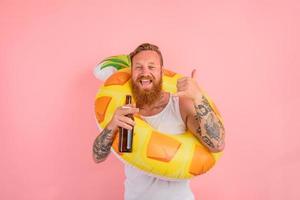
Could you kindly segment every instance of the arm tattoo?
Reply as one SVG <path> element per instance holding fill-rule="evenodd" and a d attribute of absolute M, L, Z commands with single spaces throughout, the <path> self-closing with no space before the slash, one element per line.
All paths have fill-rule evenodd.
<path fill-rule="evenodd" d="M 212 138 L 216 140 L 219 140 L 220 138 L 220 128 L 218 124 L 218 123 L 215 122 L 213 118 L 213 115 L 210 113 L 205 124 L 204 125 L 206 132 L 210 138 Z"/>
<path fill-rule="evenodd" d="M 207 99 L 203 96 L 202 99 L 202 104 L 198 105 L 195 105 L 195 107 L 196 113 L 195 118 L 199 123 L 200 125 L 196 130 L 197 135 L 201 140 L 203 142 L 209 147 L 213 149 L 218 148 L 223 144 L 224 137 L 223 136 L 224 128 L 221 122 L 213 113 L 213 111 Z"/>
<path fill-rule="evenodd" d="M 112 145 L 114 137 L 114 135 L 113 131 L 105 128 L 100 135 L 96 138 L 94 142 L 93 149 L 94 156 L 96 160 L 102 160 L 107 157 L 110 152 L 110 149 Z"/>
<path fill-rule="evenodd" d="M 215 148 L 215 146 L 209 138 L 208 136 L 204 135 L 202 135 L 201 127 L 199 126 L 196 130 L 196 131 L 198 135 L 202 140 L 202 141 L 208 145 L 209 147 L 214 148 Z"/>
<path fill-rule="evenodd" d="M 206 136 L 203 136 L 201 137 L 203 141 L 204 142 L 210 147 L 213 148 L 215 148 L 215 146 L 210 139 Z"/>
<path fill-rule="evenodd" d="M 203 96 L 202 98 L 202 102 L 204 103 L 197 105 L 195 105 L 196 114 L 195 118 L 197 119 L 195 120 L 200 120 L 205 116 L 212 111 L 211 107 L 207 99 Z"/>

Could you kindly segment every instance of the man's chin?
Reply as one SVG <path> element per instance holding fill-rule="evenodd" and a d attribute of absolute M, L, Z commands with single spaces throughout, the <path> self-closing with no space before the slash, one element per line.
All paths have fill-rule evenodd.
<path fill-rule="evenodd" d="M 151 92 L 153 89 L 153 87 L 149 87 L 151 88 L 140 88 L 140 91 L 145 92 Z"/>
<path fill-rule="evenodd" d="M 152 93 L 153 90 L 151 89 L 139 89 L 139 92 L 138 90 L 137 95 L 146 95 Z"/>

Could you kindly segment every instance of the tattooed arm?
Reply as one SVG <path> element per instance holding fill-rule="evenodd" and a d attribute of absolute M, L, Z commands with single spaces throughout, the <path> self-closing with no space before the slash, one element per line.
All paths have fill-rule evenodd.
<path fill-rule="evenodd" d="M 197 137 L 201 140 L 204 145 L 208 147 L 211 151 L 216 152 L 222 151 L 224 149 L 225 141 L 224 143 L 225 132 L 224 127 L 221 121 L 214 112 L 209 103 L 207 99 L 203 96 L 202 97 L 201 101 L 195 102 L 194 103 L 195 112 L 194 119 L 190 116 L 191 119 L 199 123 L 195 133 Z M 193 122 L 191 123 L 193 124 L 197 124 L 198 123 Z"/>
<path fill-rule="evenodd" d="M 198 138 L 201 143 L 207 147 L 210 151 L 215 152 L 219 152 L 224 149 L 225 141 L 224 143 L 225 132 L 224 127 L 221 121 L 214 112 L 210 105 L 208 101 L 202 94 L 202 92 L 195 78 L 196 70 L 193 70 L 191 76 L 192 77 L 183 77 L 177 81 L 177 91 L 178 91 L 176 95 L 180 97 L 180 109 L 181 115 L 186 124 L 187 128 Z"/>
<path fill-rule="evenodd" d="M 96 163 L 98 163 L 103 161 L 106 159 L 110 152 L 110 149 L 112 145 L 115 135 L 115 131 L 114 133 L 111 129 L 105 128 L 95 140 L 93 146 L 93 156 Z"/>
<path fill-rule="evenodd" d="M 125 115 L 137 113 L 139 109 L 132 106 L 130 107 L 121 107 L 117 108 L 111 120 L 96 139 L 95 140 L 93 146 L 93 156 L 96 163 L 102 162 L 106 159 L 110 152 L 111 147 L 114 139 L 117 132 L 118 127 L 121 127 L 127 129 L 133 129 L 131 128 L 135 125 L 134 121 L 130 118 Z"/>
<path fill-rule="evenodd" d="M 203 95 L 200 100 L 195 101 L 191 101 L 186 99 L 180 99 L 181 108 L 180 108 L 183 118 L 186 123 L 188 129 L 198 138 L 201 143 L 205 146 L 212 152 L 219 152 L 223 150 L 225 145 L 225 132 L 224 127 L 221 121 L 214 112 L 206 99 Z"/>

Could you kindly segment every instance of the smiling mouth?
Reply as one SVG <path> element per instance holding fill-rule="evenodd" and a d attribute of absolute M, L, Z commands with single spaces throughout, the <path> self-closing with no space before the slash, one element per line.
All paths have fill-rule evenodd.
<path fill-rule="evenodd" d="M 138 82 L 143 86 L 147 86 L 151 84 L 152 82 L 152 80 L 148 79 L 143 79 Z"/>

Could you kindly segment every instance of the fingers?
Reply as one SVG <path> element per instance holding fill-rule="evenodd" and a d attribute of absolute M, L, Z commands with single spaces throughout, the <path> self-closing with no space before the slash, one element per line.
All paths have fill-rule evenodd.
<path fill-rule="evenodd" d="M 131 118 L 124 116 L 119 116 L 118 120 L 121 122 L 125 123 L 131 126 L 134 126 L 135 124 L 135 123 Z"/>
<path fill-rule="evenodd" d="M 193 69 L 191 73 L 191 78 L 194 79 L 196 78 L 196 69 Z"/>
<path fill-rule="evenodd" d="M 134 103 L 132 104 L 127 104 L 121 107 L 127 107 L 136 108 L 136 104 Z"/>
<path fill-rule="evenodd" d="M 125 105 L 127 106 L 120 107 L 118 111 L 119 114 L 121 115 L 134 114 L 139 112 L 139 108 L 132 107 Z"/>
<path fill-rule="evenodd" d="M 177 80 L 177 93 L 173 94 L 176 96 L 185 96 L 185 92 L 186 94 L 185 90 L 187 89 L 188 85 L 188 77 L 183 77 Z"/>
<path fill-rule="evenodd" d="M 135 124 L 135 123 L 131 118 L 124 116 L 119 116 L 117 120 L 118 120 L 117 125 L 120 127 L 127 129 L 132 130 L 132 129 Z"/>
<path fill-rule="evenodd" d="M 189 86 L 189 85 L 193 85 L 197 84 L 196 79 L 195 81 L 196 75 L 196 69 L 193 69 L 192 74 L 191 72 L 191 77 L 183 77 L 178 79 L 177 82 L 177 88 L 185 88 Z"/>
<path fill-rule="evenodd" d="M 179 88 L 186 87 L 188 84 L 188 82 L 186 81 L 180 81 L 182 82 L 177 82 L 177 86 L 176 84 L 177 88 Z"/>
<path fill-rule="evenodd" d="M 187 84 L 187 83 L 192 81 L 192 78 L 188 77 L 183 77 L 177 80 L 177 84 Z"/>
<path fill-rule="evenodd" d="M 191 76 L 190 77 L 186 77 L 186 76 L 181 78 L 176 81 L 178 82 L 183 82 L 188 80 L 189 79 L 196 79 L 197 77 L 196 69 L 193 69 L 191 73 Z"/>
<path fill-rule="evenodd" d="M 133 127 L 123 122 L 119 122 L 117 125 L 118 127 L 130 130 L 134 129 L 133 128 Z"/>
<path fill-rule="evenodd" d="M 176 84 L 177 88 L 177 92 L 178 91 L 183 88 L 187 86 L 188 84 L 188 82 L 187 77 L 184 77 L 177 80 L 177 86 Z"/>
<path fill-rule="evenodd" d="M 177 92 L 179 92 L 187 90 L 189 86 L 188 84 L 178 84 L 177 87 Z"/>
<path fill-rule="evenodd" d="M 174 95 L 178 96 L 185 97 L 189 98 L 194 99 L 198 92 L 199 91 L 198 86 L 196 79 L 196 69 L 193 69 L 191 73 L 191 77 L 183 77 L 177 80 L 177 93 Z"/>
<path fill-rule="evenodd" d="M 185 90 L 189 87 L 191 80 L 189 77 L 184 77 L 182 78 L 181 78 L 177 80 L 177 84 L 176 87 L 177 85 L 177 90 L 178 92 L 184 90 Z"/>
<path fill-rule="evenodd" d="M 111 123 L 113 126 L 114 127 L 121 127 L 126 129 L 130 129 L 130 131 L 135 124 L 134 120 L 133 120 L 129 117 L 125 116 L 129 114 L 134 114 L 140 111 L 138 110 L 140 109 L 133 107 L 131 107 L 135 105 L 124 105 L 126 106 L 119 107 L 115 112 L 112 120 Z"/>
<path fill-rule="evenodd" d="M 177 83 L 186 82 L 188 79 L 188 77 L 181 77 L 183 78 L 179 78 L 177 81 Z"/>

